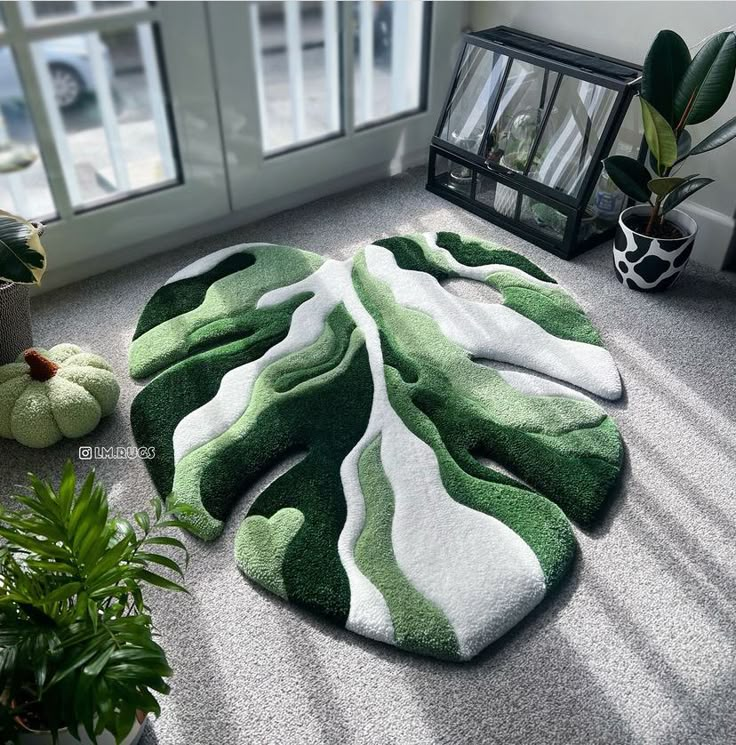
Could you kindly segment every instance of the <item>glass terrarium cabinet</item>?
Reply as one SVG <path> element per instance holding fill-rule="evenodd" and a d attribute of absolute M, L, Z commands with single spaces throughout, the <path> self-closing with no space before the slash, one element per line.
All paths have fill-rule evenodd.
<path fill-rule="evenodd" d="M 613 152 L 638 156 L 641 139 L 638 111 L 631 106 L 641 67 L 504 27 L 467 34 L 450 89 L 431 144 L 427 189 L 567 259 L 612 236 L 625 199 L 601 170 L 601 160 Z"/>

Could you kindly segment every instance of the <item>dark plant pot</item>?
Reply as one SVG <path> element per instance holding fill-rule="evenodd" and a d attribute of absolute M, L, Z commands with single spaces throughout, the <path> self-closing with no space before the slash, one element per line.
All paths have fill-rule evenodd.
<path fill-rule="evenodd" d="M 5 364 L 13 361 L 26 349 L 33 346 L 31 318 L 28 286 L 14 283 L 0 283 L 0 364 Z"/>
<path fill-rule="evenodd" d="M 650 237 L 634 231 L 625 224 L 625 219 L 632 215 L 649 215 L 651 208 L 647 205 L 635 205 L 624 210 L 619 217 L 613 250 L 614 269 L 620 282 L 631 289 L 650 292 L 662 291 L 672 286 L 684 269 L 691 255 L 697 230 L 697 223 L 682 211 L 674 209 L 667 213 L 666 219 L 681 230 L 683 237 L 668 239 Z"/>

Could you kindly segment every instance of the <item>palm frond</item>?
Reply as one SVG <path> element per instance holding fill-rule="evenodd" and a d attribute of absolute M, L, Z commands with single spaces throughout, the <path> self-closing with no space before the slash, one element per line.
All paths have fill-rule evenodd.
<path fill-rule="evenodd" d="M 188 563 L 188 554 L 181 540 L 159 532 L 177 526 L 177 521 L 165 512 L 160 502 L 153 502 L 153 516 L 144 510 L 133 517 L 142 533 L 139 537 L 130 521 L 110 516 L 106 492 L 91 471 L 79 486 L 73 466 L 67 462 L 58 488 L 30 474 L 30 492 L 16 497 L 17 509 L 0 509 L 0 689 L 7 692 L 6 700 L 33 697 L 33 705 L 53 734 L 66 725 L 75 737 L 83 727 L 93 741 L 105 730 L 112 732 L 119 743 L 131 729 L 137 709 L 158 714 L 160 707 L 153 693 L 168 694 L 166 679 L 172 674 L 163 649 L 153 638 L 153 624 L 144 600 L 143 587 L 150 584 L 164 590 L 187 592 L 182 585 L 158 572 L 159 568 L 183 577 L 179 563 L 170 554 L 151 549 L 158 546 L 182 552 Z M 7 706 L 0 710 L 0 733 L 5 737 L 8 715 Z"/>

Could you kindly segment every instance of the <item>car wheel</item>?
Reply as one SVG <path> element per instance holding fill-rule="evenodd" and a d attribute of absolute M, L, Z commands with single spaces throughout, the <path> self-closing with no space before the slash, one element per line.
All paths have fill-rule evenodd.
<path fill-rule="evenodd" d="M 51 78 L 54 92 L 57 103 L 61 109 L 68 109 L 73 107 L 78 104 L 82 97 L 84 92 L 84 85 L 82 80 L 78 73 L 72 68 L 66 65 L 52 64 L 50 67 Z"/>

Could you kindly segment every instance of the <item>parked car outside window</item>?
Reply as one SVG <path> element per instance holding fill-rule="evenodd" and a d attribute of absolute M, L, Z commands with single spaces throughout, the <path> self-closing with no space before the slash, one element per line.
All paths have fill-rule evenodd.
<path fill-rule="evenodd" d="M 80 36 L 70 36 L 41 42 L 41 47 L 50 72 L 56 100 L 61 109 L 66 110 L 77 107 L 86 95 L 95 92 L 95 87 L 91 64 L 85 39 Z M 0 103 L 5 104 L 22 101 L 24 96 L 19 78 L 16 72 L 11 50 L 8 46 L 0 48 Z M 113 68 L 107 46 L 103 42 L 102 49 L 106 72 L 111 82 L 113 78 Z"/>

